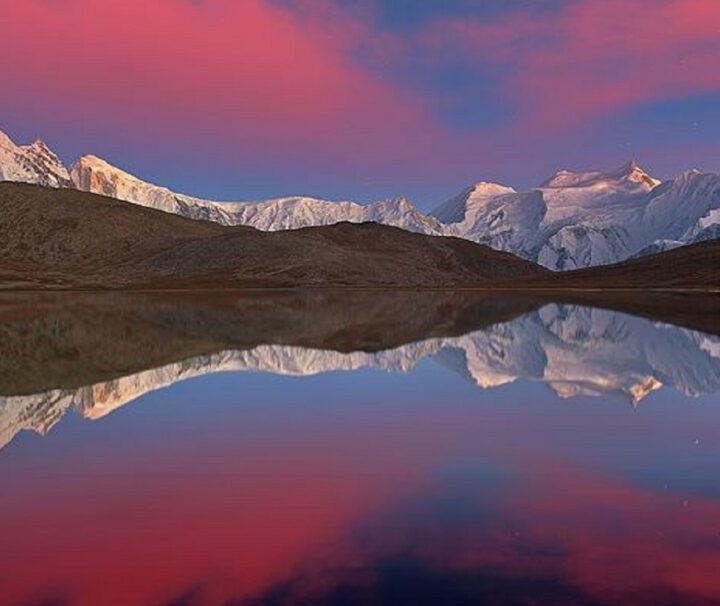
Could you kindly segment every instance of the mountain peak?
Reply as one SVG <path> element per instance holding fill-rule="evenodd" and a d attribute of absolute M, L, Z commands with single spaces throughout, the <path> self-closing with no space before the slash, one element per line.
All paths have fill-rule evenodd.
<path fill-rule="evenodd" d="M 77 186 L 81 189 L 86 189 L 90 180 L 95 179 L 99 179 L 103 181 L 112 180 L 121 180 L 129 184 L 134 184 L 138 183 L 147 185 L 136 176 L 121 169 L 101 158 L 94 155 L 84 155 L 77 160 L 70 168 L 70 173 Z M 79 184 L 84 183 L 83 187 Z"/>
<path fill-rule="evenodd" d="M 159 205 L 162 210 L 174 212 L 175 207 L 174 196 L 167 189 L 144 182 L 137 177 L 115 166 L 95 155 L 83 155 L 70 167 L 70 174 L 76 188 L 82 191 L 87 191 L 121 199 L 134 201 L 142 205 L 148 205 L 149 201 L 144 199 L 143 192 L 154 191 L 158 195 L 168 198 L 167 203 Z"/>
<path fill-rule="evenodd" d="M 628 172 L 633 172 L 639 170 L 643 172 L 645 172 L 644 171 L 640 165 L 636 160 L 637 159 L 632 158 L 624 165 L 624 169 Z"/>
<path fill-rule="evenodd" d="M 479 181 L 472 186 L 473 193 L 477 195 L 485 195 L 490 196 L 513 193 L 517 193 L 515 189 L 509 186 L 493 182 L 483 181 Z"/>
<path fill-rule="evenodd" d="M 597 171 L 588 171 L 580 172 L 567 169 L 558 170 L 551 178 L 541 184 L 541 188 L 553 189 L 590 187 L 606 183 L 630 183 L 641 184 L 652 189 L 662 182 L 648 175 L 635 159 L 631 159 L 620 167 L 609 172 Z"/>
<path fill-rule="evenodd" d="M 106 169 L 110 169 L 114 171 L 122 171 L 105 160 L 95 155 L 89 154 L 90 155 L 85 155 L 79 158 L 73 166 L 81 166 L 101 168 Z"/>
<path fill-rule="evenodd" d="M 30 145 L 18 145 L 5 133 L 0 130 L 0 181 L 11 181 L 37 184 L 50 187 L 71 187 L 72 184 L 67 170 L 58 157 L 42 140 L 38 139 Z"/>
<path fill-rule="evenodd" d="M 660 184 L 661 181 L 650 176 L 639 164 L 635 159 L 632 159 L 613 173 L 620 180 L 625 180 L 637 183 L 643 183 L 650 187 L 651 189 Z"/>
<path fill-rule="evenodd" d="M 574 187 L 583 185 L 592 179 L 596 178 L 601 174 L 597 171 L 585 172 L 574 171 L 569 169 L 559 169 L 548 179 L 539 186 L 542 188 L 559 188 Z"/>
<path fill-rule="evenodd" d="M 479 181 L 464 190 L 458 195 L 448 200 L 431 211 L 430 215 L 442 223 L 448 224 L 459 223 L 465 219 L 470 206 L 484 205 L 493 199 L 498 196 L 518 193 L 514 188 L 493 182 L 483 181 Z"/>
<path fill-rule="evenodd" d="M 41 138 L 37 138 L 30 146 L 30 147 L 35 149 L 49 152 L 51 151 L 47 144 Z"/>
<path fill-rule="evenodd" d="M 399 197 L 390 198 L 385 201 L 388 205 L 403 209 L 414 208 L 414 206 L 407 197 L 403 196 L 397 196 Z"/>
<path fill-rule="evenodd" d="M 6 133 L 1 130 L 0 131 L 0 147 L 5 147 L 3 148 L 11 147 L 15 147 L 15 145 L 12 139 Z"/>

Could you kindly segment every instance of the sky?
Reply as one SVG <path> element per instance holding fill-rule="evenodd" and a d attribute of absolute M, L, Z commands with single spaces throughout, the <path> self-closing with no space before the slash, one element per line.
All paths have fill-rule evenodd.
<path fill-rule="evenodd" d="M 615 168 L 633 157 L 653 175 L 669 179 L 688 167 L 720 172 L 720 2 L 714 0 L 106 0 L 0 0 L 0 69 L 4 85 L 0 101 L 0 128 L 20 143 L 42 138 L 68 163 L 91 152 L 143 178 L 189 194 L 218 199 L 245 200 L 293 194 L 363 201 L 405 194 L 425 209 L 434 206 L 478 180 L 497 181 L 519 187 L 532 187 L 560 168 Z"/>

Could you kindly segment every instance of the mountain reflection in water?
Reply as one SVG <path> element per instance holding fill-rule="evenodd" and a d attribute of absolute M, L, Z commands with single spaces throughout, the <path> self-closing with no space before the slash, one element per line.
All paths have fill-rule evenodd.
<path fill-rule="evenodd" d="M 0 447 L 8 443 L 20 430 L 26 429 L 45 434 L 69 410 L 75 408 L 87 419 L 98 419 L 148 393 L 186 379 L 218 372 L 239 371 L 267 372 L 280 375 L 305 376 L 334 371 L 352 371 L 367 367 L 390 372 L 408 373 L 421 360 L 429 358 L 482 388 L 492 388 L 521 379 L 530 379 L 546 385 L 560 397 L 622 393 L 634 404 L 638 404 L 651 392 L 663 386 L 673 387 L 688 397 L 711 393 L 720 390 L 720 337 L 663 323 L 659 323 L 613 311 L 575 305 L 549 303 L 511 319 L 502 319 L 481 329 L 456 336 L 433 337 L 377 351 L 346 351 L 278 344 L 264 344 L 240 350 L 220 350 L 77 388 L 57 388 L 25 395 L 0 395 Z M 50 322 L 52 345 L 62 357 L 62 332 L 78 328 L 58 322 Z M 526 306 L 517 301 L 500 301 L 487 309 L 504 311 Z M 102 332 L 103 320 L 81 318 Z M 156 351 L 157 344 L 141 343 L 140 360 L 145 349 Z M 343 342 L 345 349 L 353 348 L 351 334 Z M 45 360 L 49 366 L 66 361 L 50 358 Z M 46 370 L 41 366 L 36 371 L 42 380 Z M 496 318 L 489 314 L 483 317 L 491 322 Z M 254 322 L 251 316 L 242 318 L 249 323 Z M 181 321 L 181 337 L 186 335 Z M 283 333 L 273 335 L 282 341 Z"/>
<path fill-rule="evenodd" d="M 720 480 L 720 399 L 720 336 L 698 329 L 698 318 L 684 313 L 681 326 L 670 324 L 667 311 L 655 317 L 635 301 L 629 307 L 650 317 L 531 297 L 446 293 L 357 293 L 224 296 L 216 298 L 86 295 L 7 296 L 0 299 L 0 477 L 4 488 L 0 508 L 0 604 L 501 604 L 715 604 L 720 602 Z M 24 429 L 48 435 L 39 439 Z"/>

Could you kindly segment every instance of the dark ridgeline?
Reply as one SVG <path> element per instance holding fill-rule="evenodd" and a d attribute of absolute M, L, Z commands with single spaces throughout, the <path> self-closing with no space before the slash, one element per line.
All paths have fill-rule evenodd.
<path fill-rule="evenodd" d="M 549 272 L 526 260 L 457 238 L 432 237 L 374 223 L 354 224 L 346 223 L 281 232 L 264 232 L 248 227 L 228 227 L 213 223 L 193 220 L 109 198 L 71 190 L 49 189 L 31 185 L 0 183 L 0 284 L 6 287 L 41 288 L 216 288 L 325 286 L 330 287 L 473 287 L 488 286 L 518 278 L 544 275 Z"/>
<path fill-rule="evenodd" d="M 110 198 L 68 189 L 55 189 L 23 184 L 0 183 L 0 289 L 205 289 L 326 287 L 331 288 L 511 288 L 565 291 L 596 289 L 686 289 L 708 291 L 720 289 L 720 244 L 713 240 L 613 265 L 566 272 L 552 272 L 516 256 L 459 238 L 423 235 L 376 223 L 346 223 L 284 231 L 267 232 L 244 226 L 229 227 L 209 222 L 194 220 Z"/>
<path fill-rule="evenodd" d="M 709 240 L 642 257 L 611 265 L 599 266 L 565 272 L 555 272 L 549 284 L 563 289 L 578 288 L 633 289 L 684 289 L 708 291 L 720 289 L 720 240 Z"/>

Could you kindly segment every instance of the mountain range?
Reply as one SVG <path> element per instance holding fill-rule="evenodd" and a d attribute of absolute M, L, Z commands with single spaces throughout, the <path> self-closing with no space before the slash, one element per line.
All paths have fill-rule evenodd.
<path fill-rule="evenodd" d="M 541 277 L 550 272 L 537 265 L 504 252 L 458 238 L 434 237 L 372 222 L 360 223 L 343 222 L 325 226 L 268 232 L 245 226 L 225 226 L 213 222 L 196 220 L 104 196 L 73 190 L 5 182 L 0 184 L 0 289 L 210 289 L 249 288 L 352 287 L 395 288 L 418 287 L 439 288 L 496 286 L 520 278 Z"/>
<path fill-rule="evenodd" d="M 690 397 L 720 391 L 720 337 L 611 311 L 572 305 L 551 304 L 515 319 L 498 323 L 465 335 L 431 338 L 380 351 L 341 351 L 276 344 L 265 344 L 242 350 L 225 350 L 198 356 L 79 388 L 61 388 L 33 394 L 0 396 L 0 449 L 23 429 L 45 434 L 69 411 L 74 409 L 88 419 L 98 419 L 150 392 L 193 377 L 228 371 L 249 371 L 291 376 L 308 376 L 333 371 L 349 371 L 366 368 L 398 373 L 410 372 L 420 360 L 431 359 L 482 389 L 494 388 L 523 379 L 545 384 L 560 397 L 589 396 L 621 394 L 636 405 L 652 392 L 667 385 Z"/>
<path fill-rule="evenodd" d="M 615 170 L 575 172 L 563 169 L 538 186 L 522 192 L 496 183 L 478 182 L 425 214 L 403 197 L 364 205 L 349 201 L 331 201 L 299 196 L 258 201 L 220 202 L 189 196 L 144 181 L 97 157 L 84 155 L 68 169 L 42 140 L 26 146 L 16 145 L 8 136 L 0 133 L 0 180 L 30 183 L 59 188 L 73 188 L 196 219 L 208 220 L 227 226 L 247 225 L 266 232 L 347 222 L 356 223 L 375 222 L 427 235 L 453 236 L 508 252 L 555 271 L 609 264 L 720 237 L 720 175 L 689 170 L 672 180 L 662 181 L 648 175 L 634 160 Z"/>

